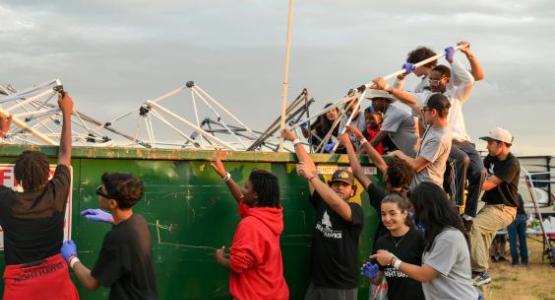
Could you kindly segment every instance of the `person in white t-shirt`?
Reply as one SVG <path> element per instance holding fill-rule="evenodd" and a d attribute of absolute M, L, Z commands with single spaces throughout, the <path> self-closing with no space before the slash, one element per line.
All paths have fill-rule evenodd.
<path fill-rule="evenodd" d="M 452 132 L 453 142 L 449 159 L 455 163 L 456 181 L 456 187 L 454 193 L 454 199 L 458 205 L 464 205 L 464 188 L 467 178 L 469 181 L 468 196 L 466 200 L 465 211 L 463 217 L 467 223 L 467 228 L 470 227 L 472 218 L 476 215 L 478 200 L 485 174 L 485 170 L 480 156 L 467 133 L 462 108 L 470 96 L 474 88 L 475 78 L 483 79 L 483 70 L 471 50 L 469 42 L 461 42 L 461 52 L 465 54 L 470 63 L 472 69 L 470 74 L 458 61 L 454 60 L 455 49 L 451 47 L 445 49 L 447 60 L 452 68 L 442 65 L 435 66 L 429 76 L 429 90 L 418 93 L 410 93 L 395 87 L 389 87 L 382 78 L 377 78 L 374 82 L 400 100 L 410 106 L 416 111 L 424 104 L 432 93 L 441 93 L 447 96 L 451 104 L 448 121 Z"/>

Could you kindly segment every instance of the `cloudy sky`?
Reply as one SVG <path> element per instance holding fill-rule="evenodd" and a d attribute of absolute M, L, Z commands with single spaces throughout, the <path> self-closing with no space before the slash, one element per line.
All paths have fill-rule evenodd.
<path fill-rule="evenodd" d="M 0 1 L 0 60 L 2 68 L 0 84 L 11 84 L 21 88 L 53 78 L 60 78 L 75 99 L 78 109 L 105 120 L 172 89 L 192 79 L 254 128 L 262 129 L 279 114 L 287 15 L 287 0 L 183 1 L 110 0 L 88 1 Z M 290 95 L 295 97 L 305 86 L 317 101 L 315 108 L 342 97 L 348 89 L 396 70 L 404 61 L 407 52 L 418 45 L 430 46 L 438 51 L 461 40 L 468 40 L 486 70 L 486 79 L 478 83 L 473 96 L 465 107 L 467 126 L 474 139 L 496 126 L 506 127 L 515 134 L 514 152 L 518 154 L 555 154 L 555 38 L 555 5 L 549 0 L 506 1 L 440 0 L 412 1 L 361 1 L 297 0 L 295 6 L 293 40 L 290 74 Z"/>

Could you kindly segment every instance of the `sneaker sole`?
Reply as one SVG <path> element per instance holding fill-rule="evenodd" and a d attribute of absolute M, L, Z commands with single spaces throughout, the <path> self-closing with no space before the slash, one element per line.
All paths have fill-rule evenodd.
<path fill-rule="evenodd" d="M 473 285 L 477 287 L 491 283 L 491 278 L 490 278 L 477 282 L 473 282 Z"/>

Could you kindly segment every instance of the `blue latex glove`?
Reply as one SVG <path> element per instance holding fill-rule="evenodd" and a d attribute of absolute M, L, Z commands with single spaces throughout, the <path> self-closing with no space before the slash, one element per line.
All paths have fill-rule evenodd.
<path fill-rule="evenodd" d="M 326 153 L 330 153 L 333 149 L 336 143 L 334 142 L 332 142 L 328 144 L 324 147 L 324 152 Z"/>
<path fill-rule="evenodd" d="M 64 242 L 61 249 L 61 253 L 63 257 L 66 261 L 71 257 L 74 256 L 76 257 L 77 255 L 77 247 L 73 240 L 69 240 Z"/>
<path fill-rule="evenodd" d="M 84 216 L 87 220 L 92 221 L 98 222 L 113 223 L 113 217 L 111 214 L 100 209 L 87 209 L 80 212 L 81 216 Z"/>
<path fill-rule="evenodd" d="M 404 69 L 406 74 L 409 74 L 413 72 L 416 68 L 414 64 L 410 63 L 409 64 L 408 62 L 403 64 L 402 69 Z"/>
<path fill-rule="evenodd" d="M 375 264 L 371 262 L 367 262 L 362 266 L 361 271 L 361 275 L 362 275 L 370 279 L 374 279 L 378 274 L 379 272 L 379 268 L 378 264 Z"/>
<path fill-rule="evenodd" d="M 453 62 L 454 55 L 456 50 L 452 47 L 448 47 L 446 48 L 445 49 L 445 57 L 448 62 L 451 63 Z"/>

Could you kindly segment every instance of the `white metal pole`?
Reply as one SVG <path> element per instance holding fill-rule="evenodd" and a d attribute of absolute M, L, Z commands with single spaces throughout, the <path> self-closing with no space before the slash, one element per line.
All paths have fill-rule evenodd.
<path fill-rule="evenodd" d="M 217 110 L 199 93 L 197 91 L 197 94 L 199 97 L 208 107 L 220 122 L 223 127 L 233 136 L 237 139 L 237 140 L 243 147 L 247 147 L 239 137 L 230 129 L 226 123 L 221 117 L 221 116 Z M 191 88 L 194 89 L 195 87 Z M 197 126 L 201 127 L 198 125 L 197 125 Z"/>
<path fill-rule="evenodd" d="M 289 70 L 290 54 L 291 42 L 293 19 L 293 14 L 294 0 L 289 0 L 288 23 L 287 35 L 286 48 L 285 60 L 284 69 L 284 79 L 282 89 L 282 97 L 281 114 L 280 131 L 283 131 L 285 129 L 286 117 L 286 113 L 288 97 L 288 80 Z M 284 138 L 280 136 L 279 151 L 283 151 L 284 143 Z"/>
<path fill-rule="evenodd" d="M 201 92 L 220 109 L 234 120 L 244 127 L 247 131 L 256 136 L 256 134 L 245 124 L 238 118 L 228 110 L 205 91 L 197 85 L 196 85 L 192 88 L 200 95 L 199 91 Z M 198 90 L 198 91 L 195 90 L 199 89 Z"/>
<path fill-rule="evenodd" d="M 195 146 L 196 144 L 197 143 L 193 140 L 186 134 L 182 131 L 180 130 L 168 121 L 155 110 L 151 110 L 150 114 L 151 113 L 152 113 L 154 117 L 158 118 L 159 120 L 175 131 L 184 138 Z"/>
<path fill-rule="evenodd" d="M 165 113 L 179 121 L 183 123 L 187 126 L 197 131 L 204 137 L 208 139 L 210 139 L 218 143 L 231 149 L 232 150 L 236 150 L 235 148 L 224 141 L 208 133 L 201 128 L 188 121 L 187 120 L 182 118 L 178 115 L 172 112 L 160 105 L 154 102 L 150 101 L 146 101 L 146 104 L 153 108 Z"/>

